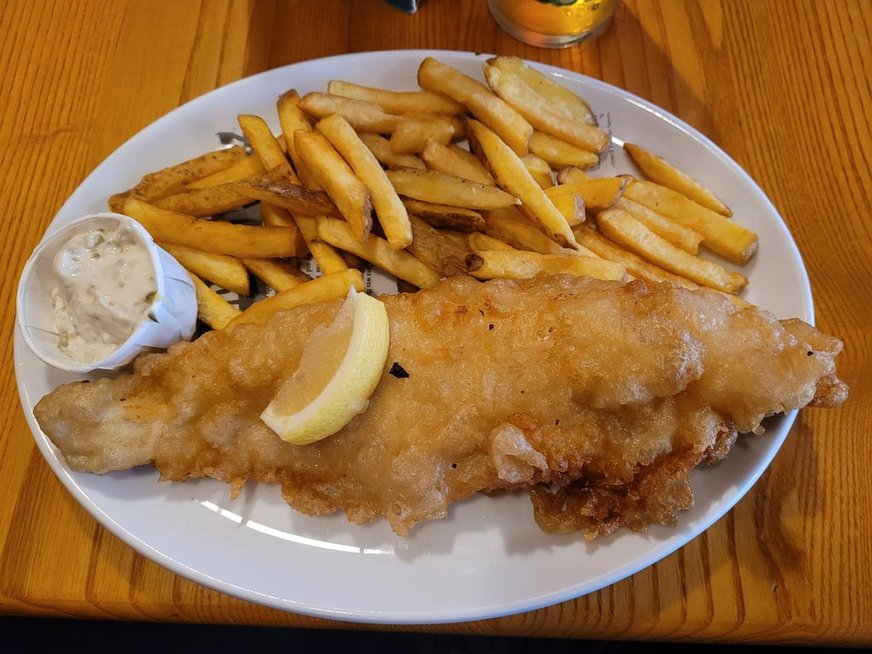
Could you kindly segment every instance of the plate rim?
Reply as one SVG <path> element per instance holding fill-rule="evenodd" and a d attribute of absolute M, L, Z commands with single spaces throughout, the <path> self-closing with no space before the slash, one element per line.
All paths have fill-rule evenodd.
<path fill-rule="evenodd" d="M 779 418 L 778 433 L 760 458 L 752 474 L 743 479 L 731 496 L 696 525 L 690 526 L 687 536 L 613 569 L 600 582 L 592 584 L 580 583 L 546 593 L 491 605 L 447 610 L 412 611 L 400 615 L 377 610 L 345 610 L 306 606 L 286 598 L 278 598 L 210 576 L 166 554 L 135 535 L 112 518 L 77 483 L 72 472 L 62 461 L 55 448 L 40 428 L 26 404 L 34 405 L 23 383 L 24 364 L 19 355 L 26 346 L 16 323 L 13 358 L 19 401 L 30 431 L 43 457 L 69 493 L 105 528 L 141 555 L 177 574 L 212 589 L 246 601 L 307 616 L 367 624 L 394 624 L 398 625 L 443 624 L 496 618 L 539 609 L 595 592 L 629 577 L 663 559 L 690 543 L 716 523 L 740 501 L 768 468 L 789 434 L 798 412 L 794 409 Z M 524 59 L 527 63 L 548 74 L 564 79 L 580 78 L 583 82 L 652 114 L 696 140 L 739 176 L 745 187 L 777 217 L 776 225 L 799 265 L 804 313 L 800 318 L 814 326 L 814 306 L 808 271 L 797 245 L 782 216 L 753 178 L 719 146 L 699 130 L 661 107 L 619 87 L 575 71 Z M 191 105 L 217 92 L 231 93 L 234 87 L 255 84 L 255 80 L 306 65 L 335 65 L 343 60 L 353 59 L 357 62 L 394 56 L 423 58 L 427 56 L 480 61 L 495 55 L 457 50 L 408 49 L 404 50 L 382 50 L 340 54 L 296 62 L 254 74 L 213 89 L 182 104 L 146 125 L 128 138 L 99 163 L 78 185 L 59 209 L 43 234 L 42 240 L 58 228 L 61 216 L 78 197 L 90 180 L 116 160 L 131 142 L 141 137 L 142 133 L 189 110 Z"/>

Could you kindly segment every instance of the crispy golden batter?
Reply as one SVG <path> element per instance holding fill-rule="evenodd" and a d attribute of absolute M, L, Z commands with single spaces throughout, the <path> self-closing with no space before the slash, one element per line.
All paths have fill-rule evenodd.
<path fill-rule="evenodd" d="M 284 443 L 257 418 L 299 361 L 308 333 L 331 320 L 340 302 L 298 308 L 280 314 L 265 325 L 240 325 L 138 360 L 132 375 L 59 387 L 34 409 L 40 425 L 74 470 L 102 473 L 152 462 L 169 481 L 208 476 L 237 484 L 246 478 L 280 485 L 288 504 L 311 515 L 343 510 L 355 524 L 383 516 L 402 535 L 417 522 L 444 516 L 449 504 L 480 492 L 531 488 L 535 517 L 545 531 L 580 530 L 591 537 L 625 526 L 638 530 L 650 523 L 670 523 L 693 502 L 687 476 L 696 464 L 724 457 L 738 432 L 758 430 L 763 417 L 812 403 L 832 405 L 842 402 L 847 388 L 834 376 L 834 359 L 842 344 L 799 321 L 779 321 L 764 311 L 738 309 L 720 294 L 638 282 L 626 284 L 568 277 L 481 283 L 457 276 L 428 291 L 384 298 L 391 324 L 391 343 L 387 367 L 367 410 L 336 435 L 310 446 Z"/>

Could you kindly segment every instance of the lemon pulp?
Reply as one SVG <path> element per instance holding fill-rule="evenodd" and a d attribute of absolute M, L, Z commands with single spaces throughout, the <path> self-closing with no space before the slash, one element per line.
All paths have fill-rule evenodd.
<path fill-rule="evenodd" d="M 389 323 L 383 302 L 364 293 L 358 293 L 352 288 L 333 322 L 315 331 L 306 346 L 297 369 L 284 383 L 276 395 L 261 415 L 261 420 L 285 441 L 301 445 L 318 441 L 337 432 L 367 407 L 369 398 L 377 386 L 387 359 L 389 340 Z"/>

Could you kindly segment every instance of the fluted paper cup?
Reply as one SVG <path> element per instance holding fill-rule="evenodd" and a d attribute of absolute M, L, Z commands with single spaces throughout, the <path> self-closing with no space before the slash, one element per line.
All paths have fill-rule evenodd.
<path fill-rule="evenodd" d="M 191 339 L 196 326 L 197 308 L 195 288 L 189 275 L 171 255 L 155 244 L 146 229 L 132 218 L 117 213 L 100 213 L 82 217 L 48 234 L 36 248 L 25 266 L 19 282 L 17 297 L 17 321 L 26 343 L 36 356 L 48 365 L 71 372 L 82 373 L 97 369 L 113 370 L 123 367 L 144 351 L 166 348 L 178 341 Z M 58 335 L 52 301 L 52 291 L 61 284 L 53 270 L 53 260 L 58 251 L 75 235 L 96 228 L 116 229 L 123 224 L 128 225 L 137 242 L 147 249 L 155 275 L 157 294 L 150 311 L 151 317 L 145 316 L 133 333 L 108 356 L 96 361 L 84 363 L 76 361 L 58 348 Z"/>

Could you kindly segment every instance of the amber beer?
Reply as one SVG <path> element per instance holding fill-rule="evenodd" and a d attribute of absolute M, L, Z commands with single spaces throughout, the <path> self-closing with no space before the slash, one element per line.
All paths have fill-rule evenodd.
<path fill-rule="evenodd" d="M 489 8 L 497 23 L 512 36 L 524 42 L 541 47 L 565 47 L 582 42 L 599 34 L 608 26 L 620 0 L 489 0 Z"/>

